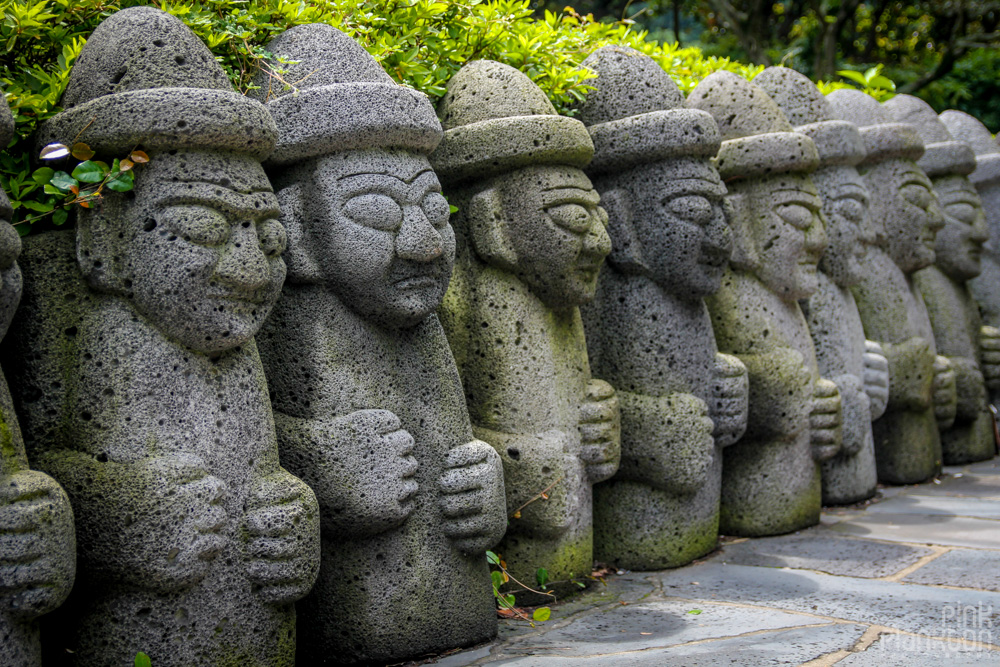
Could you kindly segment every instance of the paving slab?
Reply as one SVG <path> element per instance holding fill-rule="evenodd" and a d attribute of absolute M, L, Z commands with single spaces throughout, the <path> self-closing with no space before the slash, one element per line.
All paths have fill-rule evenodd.
<path fill-rule="evenodd" d="M 716 601 L 721 600 L 814 614 L 866 624 L 877 624 L 901 630 L 941 637 L 949 628 L 948 619 L 958 609 L 970 607 L 983 609 L 983 623 L 990 622 L 1000 629 L 1000 593 L 970 590 L 943 589 L 929 586 L 820 574 L 806 571 L 730 565 L 712 562 L 661 574 L 665 595 L 694 600 Z"/>
<path fill-rule="evenodd" d="M 903 579 L 905 581 L 914 583 L 944 585 L 1000 592 L 1000 551 L 994 551 L 963 549 L 956 549 L 940 556 Z"/>
<path fill-rule="evenodd" d="M 995 458 L 988 461 L 980 462 L 966 466 L 966 470 L 972 473 L 980 475 L 1000 475 L 1000 458 Z"/>
<path fill-rule="evenodd" d="M 857 516 L 829 525 L 830 531 L 888 541 L 992 549 L 1000 549 L 1000 526 L 997 521 L 991 520 L 941 515 L 870 513 Z"/>
<path fill-rule="evenodd" d="M 712 560 L 741 565 L 815 570 L 831 574 L 869 578 L 885 577 L 900 571 L 933 552 L 931 549 L 879 542 L 842 536 L 821 526 L 813 529 L 783 536 L 755 539 L 725 546 Z"/>
<path fill-rule="evenodd" d="M 940 667 L 944 664 L 948 667 L 958 667 L 992 665 L 1000 664 L 1000 652 L 986 648 L 966 645 L 924 637 L 888 633 L 882 635 L 864 652 L 853 654 L 835 664 L 841 667 Z"/>
<path fill-rule="evenodd" d="M 980 475 L 971 473 L 943 477 L 939 484 L 930 483 L 913 487 L 908 493 L 915 493 L 924 496 L 945 496 L 991 498 L 1000 500 L 1000 486 L 995 475 Z"/>
<path fill-rule="evenodd" d="M 920 514 L 969 517 L 1000 520 L 1000 500 L 986 498 L 925 495 L 916 491 L 909 494 L 897 496 L 870 506 L 865 511 L 869 514 Z"/>
<path fill-rule="evenodd" d="M 589 667 L 714 667 L 720 665 L 754 666 L 761 665 L 797 665 L 835 651 L 853 646 L 866 629 L 862 626 L 847 624 L 829 625 L 790 629 L 671 648 L 658 648 L 601 655 L 585 658 L 566 656 L 536 656 L 502 659 L 488 663 L 492 665 L 508 665 L 520 667 L 554 667 L 564 665 L 585 665 Z"/>

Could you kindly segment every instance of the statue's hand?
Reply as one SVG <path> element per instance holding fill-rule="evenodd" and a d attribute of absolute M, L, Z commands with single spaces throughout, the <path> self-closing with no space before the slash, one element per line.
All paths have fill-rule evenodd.
<path fill-rule="evenodd" d="M 866 340 L 863 358 L 864 366 L 864 374 L 863 378 L 864 390 L 870 400 L 870 416 L 871 420 L 877 419 L 883 415 L 888 404 L 889 392 L 889 368 L 888 361 L 880 345 L 874 341 Z"/>
<path fill-rule="evenodd" d="M 982 326 L 980 333 L 980 355 L 981 369 L 988 389 L 993 392 L 1000 391 L 1000 329 L 989 326 Z"/>
<path fill-rule="evenodd" d="M 594 483 L 608 479 L 613 476 L 618 467 L 620 458 L 621 432 L 620 409 L 614 388 L 603 380 L 591 379 L 588 383 L 584 400 L 580 407 L 579 428 L 581 436 L 581 450 L 580 457 L 587 469 L 588 478 Z"/>
<path fill-rule="evenodd" d="M 291 603 L 305 596 L 311 588 L 317 576 L 320 562 L 319 529 L 319 508 L 312 490 L 303 482 L 280 468 L 276 473 L 259 478 L 249 498 L 244 525 L 247 542 L 247 573 L 250 580 L 259 587 L 256 594 L 270 604 Z"/>
<path fill-rule="evenodd" d="M 749 385 L 747 368 L 736 356 L 717 353 L 715 359 L 712 389 L 712 399 L 709 411 L 714 424 L 713 435 L 718 446 L 728 446 L 738 441 L 744 433 L 747 425 L 749 394 Z"/>
<path fill-rule="evenodd" d="M 934 373 L 932 388 L 934 411 L 939 430 L 945 430 L 951 427 L 955 420 L 957 412 L 957 392 L 955 375 L 950 362 L 946 357 L 937 354 L 933 368 Z"/>
<path fill-rule="evenodd" d="M 444 531 L 462 553 L 471 554 L 481 553 L 498 543 L 506 528 L 507 516 L 502 464 L 499 456 L 492 446 L 480 440 L 474 440 L 450 450 L 445 461 L 445 471 L 439 479 L 440 504 L 444 520 Z"/>
<path fill-rule="evenodd" d="M 73 516 L 68 497 L 60 486 L 46 474 L 29 469 L 0 477 L 0 608 L 22 617 L 33 618 L 51 611 L 63 602 L 71 589 L 75 572 L 75 545 Z"/>
<path fill-rule="evenodd" d="M 812 406 L 810 414 L 810 429 L 812 450 L 814 459 L 818 461 L 824 461 L 830 459 L 840 451 L 842 440 L 842 428 L 841 399 L 839 390 L 836 384 L 828 380 L 821 378 L 815 381 Z"/>

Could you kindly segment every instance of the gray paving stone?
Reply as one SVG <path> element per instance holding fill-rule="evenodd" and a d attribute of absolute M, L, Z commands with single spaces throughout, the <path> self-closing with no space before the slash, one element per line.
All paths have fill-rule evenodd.
<path fill-rule="evenodd" d="M 658 648 L 641 651 L 596 656 L 586 659 L 567 656 L 532 656 L 499 660 L 488 664 L 524 667 L 553 667 L 561 665 L 586 665 L 590 667 L 650 667 L 673 666 L 694 667 L 726 665 L 752 666 L 763 665 L 800 664 L 837 650 L 852 647 L 864 632 L 865 627 L 849 624 L 831 625 L 789 629 L 745 637 L 733 638 L 674 648 Z"/>
<path fill-rule="evenodd" d="M 954 615 L 955 610 L 967 607 L 983 609 L 983 622 L 988 621 L 1000 629 L 1000 594 L 992 592 L 935 588 L 926 586 L 820 574 L 810 572 L 723 564 L 712 562 L 661 574 L 665 595 L 696 600 L 737 602 L 816 614 L 867 624 L 878 624 L 906 631 L 941 637 L 949 628 L 949 614 Z M 994 636 L 992 642 L 1000 644 L 1000 637 Z"/>
<path fill-rule="evenodd" d="M 902 495 L 867 507 L 867 513 L 913 514 L 948 515 L 1000 520 L 1000 500 L 933 495 L 925 495 L 918 493 Z"/>
<path fill-rule="evenodd" d="M 995 458 L 990 460 L 977 463 L 966 466 L 966 469 L 970 472 L 979 475 L 1000 475 L 1000 458 Z"/>
<path fill-rule="evenodd" d="M 996 521 L 983 519 L 923 514 L 886 514 L 871 513 L 846 520 L 829 526 L 831 531 L 847 534 L 875 538 L 880 540 L 991 549 L 1000 549 L 1000 526 Z"/>
<path fill-rule="evenodd" d="M 980 647 L 975 647 L 923 637 L 894 634 L 883 634 L 865 652 L 853 654 L 837 663 L 838 666 L 849 667 L 939 667 L 944 664 L 949 667 L 980 666 L 990 664 L 1000 664 L 1000 652 Z"/>
<path fill-rule="evenodd" d="M 981 589 L 1000 592 L 1000 552 L 962 549 L 956 549 L 937 558 L 905 578 L 904 581 L 915 583 L 947 585 L 960 587 Z"/>
<path fill-rule="evenodd" d="M 912 492 L 919 495 L 952 496 L 991 498 L 1000 499 L 1000 482 L 995 474 L 981 475 L 969 473 L 963 473 L 961 477 L 953 476 L 943 478 L 939 484 L 927 484 L 921 485 Z"/>
<path fill-rule="evenodd" d="M 712 560 L 731 564 L 816 570 L 831 574 L 869 578 L 885 577 L 901 570 L 933 552 L 929 549 L 843 537 L 826 529 L 820 528 L 784 536 L 756 539 L 725 546 L 721 554 L 715 556 Z"/>
<path fill-rule="evenodd" d="M 752 609 L 729 606 L 672 601 L 655 601 L 611 608 L 582 616 L 563 626 L 546 632 L 542 635 L 524 638 L 504 646 L 503 653 L 518 654 L 527 651 L 534 655 L 584 656 L 643 650 L 701 640 L 726 637 L 755 631 L 825 624 L 824 620 L 809 616 L 765 609 Z"/>
<path fill-rule="evenodd" d="M 441 657 L 426 663 L 436 665 L 439 667 L 465 667 L 472 664 L 477 661 L 488 657 L 495 643 L 491 643 L 486 645 Z"/>

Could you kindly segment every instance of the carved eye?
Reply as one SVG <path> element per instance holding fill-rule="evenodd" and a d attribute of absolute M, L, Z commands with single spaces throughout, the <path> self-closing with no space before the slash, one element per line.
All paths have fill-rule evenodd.
<path fill-rule="evenodd" d="M 900 193 L 905 200 L 914 205 L 925 210 L 929 208 L 933 200 L 933 194 L 925 187 L 918 184 L 909 184 L 900 189 Z"/>
<path fill-rule="evenodd" d="M 262 252 L 268 257 L 278 257 L 284 252 L 287 246 L 287 238 L 286 233 L 282 225 L 277 220 L 269 219 L 258 224 L 257 228 L 258 238 Z"/>
<path fill-rule="evenodd" d="M 862 202 L 852 197 L 846 197 L 836 201 L 835 210 L 848 221 L 860 225 L 863 221 L 866 208 Z"/>
<path fill-rule="evenodd" d="M 808 229 L 813 220 L 813 212 L 805 205 L 793 203 L 779 205 L 774 209 L 778 216 L 786 222 L 799 229 Z"/>
<path fill-rule="evenodd" d="M 971 225 L 976 222 L 977 213 L 977 209 L 970 204 L 962 202 L 956 202 L 946 206 L 945 211 L 948 216 L 966 224 Z"/>
<path fill-rule="evenodd" d="M 442 228 L 449 223 L 450 211 L 448 202 L 441 193 L 431 192 L 426 195 L 423 200 L 421 206 L 427 218 L 435 228 Z"/>
<path fill-rule="evenodd" d="M 585 233 L 590 229 L 591 223 L 591 215 L 587 208 L 579 204 L 571 203 L 567 203 L 549 207 L 546 211 L 552 220 L 558 225 L 572 232 L 579 234 Z"/>
<path fill-rule="evenodd" d="M 682 220 L 699 225 L 706 225 L 713 219 L 714 215 L 713 207 L 710 201 L 705 197 L 694 195 L 679 196 L 669 200 L 667 207 L 669 212 Z"/>
<path fill-rule="evenodd" d="M 357 196 L 352 198 L 344 204 L 343 209 L 344 214 L 355 223 L 375 229 L 389 231 L 393 231 L 399 228 L 402 222 L 403 212 L 399 204 L 394 199 L 385 195 L 372 193 Z"/>
<path fill-rule="evenodd" d="M 178 205 L 165 208 L 157 217 L 155 223 L 151 221 L 143 228 L 147 231 L 151 231 L 160 225 L 166 230 L 190 242 L 207 246 L 215 246 L 226 242 L 230 238 L 231 227 L 229 221 L 225 215 L 218 211 L 204 206 L 190 205 Z"/>

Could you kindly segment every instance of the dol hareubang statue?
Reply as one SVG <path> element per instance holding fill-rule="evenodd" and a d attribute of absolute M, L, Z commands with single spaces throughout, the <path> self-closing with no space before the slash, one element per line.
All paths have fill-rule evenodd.
<path fill-rule="evenodd" d="M 259 94 L 279 124 L 279 142 L 269 165 L 289 235 L 289 277 L 282 298 L 259 338 L 273 396 L 282 460 L 316 490 L 322 513 L 322 566 L 315 591 L 300 604 L 299 658 L 302 664 L 388 662 L 483 641 L 496 635 L 497 624 L 485 551 L 499 541 L 506 524 L 502 471 L 496 451 L 473 435 L 455 362 L 435 312 L 447 288 L 456 249 L 447 204 L 427 157 L 441 139 L 441 128 L 430 103 L 423 94 L 398 86 L 360 45 L 330 26 L 317 24 L 292 27 L 270 43 L 268 49 L 292 62 L 285 80 L 302 80 L 299 92 L 285 91 L 261 75 Z"/>
<path fill-rule="evenodd" d="M 925 146 L 925 153 L 917 163 L 930 179 L 944 215 L 944 228 L 937 233 L 934 248 L 934 263 L 914 274 L 914 281 L 925 301 L 933 330 L 938 352 L 949 360 L 955 376 L 957 410 L 954 424 L 941 432 L 942 457 L 945 464 L 960 464 L 992 458 L 996 448 L 993 433 L 993 419 L 989 409 L 984 375 L 988 376 L 995 386 L 1000 378 L 1000 367 L 982 364 L 981 339 L 985 338 L 994 349 L 1000 341 L 1000 330 L 983 327 L 979 309 L 966 282 L 980 274 L 983 245 L 990 238 L 980 198 L 968 177 L 976 168 L 975 154 L 968 144 L 955 140 L 930 106 L 918 98 L 907 95 L 899 95 L 883 104 L 897 121 L 912 124 L 920 134 Z"/>
<path fill-rule="evenodd" d="M 0 372 L 0 639 L 0 664 L 12 667 L 37 667 L 42 664 L 37 618 L 53 610 L 65 600 L 73 584 L 76 558 L 73 517 L 68 496 L 49 475 L 30 469 L 11 395 L 4 376 Z M 21 248 L 21 240 L 9 221 L 13 212 L 6 194 L 0 189 L 0 339 L 6 333 L 21 296 L 22 280 L 17 261 Z M 0 146 L 6 146 L 14 134 L 14 120 L 0 91 Z"/>
<path fill-rule="evenodd" d="M 83 141 L 107 161 L 140 146 L 149 153 L 149 164 L 137 168 L 133 193 L 107 193 L 91 208 L 79 211 L 77 230 L 31 237 L 25 250 L 26 302 L 13 330 L 13 363 L 29 452 L 70 493 L 77 521 L 80 567 L 74 594 L 52 622 L 45 648 L 52 664 L 130 665 L 137 651 L 145 651 L 156 666 L 226 664 L 268 666 L 294 664 L 295 602 L 312 587 L 319 565 L 319 512 L 312 490 L 279 466 L 270 401 L 253 337 L 279 295 L 285 272 L 281 256 L 285 243 L 277 203 L 260 162 L 274 146 L 276 129 L 264 106 L 236 94 L 208 49 L 178 20 L 150 7 L 118 11 L 95 30 L 80 56 L 62 100 L 65 109 L 40 129 L 42 143 Z"/>
<path fill-rule="evenodd" d="M 759 88 L 729 72 L 719 71 L 704 79 L 690 95 L 687 105 L 710 112 L 717 122 L 723 141 L 715 165 L 728 187 L 735 252 L 718 293 L 706 298 L 720 350 L 738 356 L 747 367 L 750 387 L 748 422 L 745 437 L 726 450 L 723 467 L 720 531 L 731 535 L 768 535 L 789 532 L 818 523 L 821 506 L 820 463 L 836 455 L 841 445 L 841 398 L 836 384 L 820 377 L 810 332 L 797 302 L 817 291 L 817 263 L 827 243 L 819 213 L 822 203 L 809 176 L 819 164 L 816 147 L 809 137 L 795 132 L 777 105 Z"/>
<path fill-rule="evenodd" d="M 856 167 L 866 156 L 863 139 L 857 127 L 848 122 L 834 119 L 833 111 L 818 88 L 805 76 L 789 68 L 772 66 L 755 77 L 754 84 L 764 89 L 779 106 L 797 131 L 812 138 L 818 150 L 820 166 L 811 176 L 823 202 L 822 211 L 829 243 L 819 263 L 818 290 L 800 303 L 810 328 L 821 374 L 837 384 L 842 400 L 843 445 L 839 453 L 821 464 L 824 504 L 847 504 L 871 497 L 876 492 L 877 476 L 871 421 L 884 413 L 888 398 L 888 364 L 877 342 L 866 340 L 863 326 L 850 287 L 859 282 L 865 269 L 865 258 L 875 238 L 868 212 L 870 195 Z"/>
<path fill-rule="evenodd" d="M 475 432 L 497 449 L 503 462 L 510 524 L 500 550 L 515 578 L 532 587 L 538 567 L 546 569 L 558 592 L 571 578 L 587 576 L 592 568 L 592 484 L 609 478 L 617 469 L 620 443 L 618 403 L 611 385 L 591 377 L 579 307 L 593 298 L 599 270 L 611 248 L 598 195 L 582 170 L 593 155 L 593 145 L 582 122 L 557 115 L 543 92 L 521 72 L 493 61 L 475 61 L 464 66 L 451 80 L 439 110 L 446 136 L 431 158 L 451 203 L 459 208 L 453 217 L 458 243 L 455 274 L 444 304 L 444 324 L 458 363 Z"/>
<path fill-rule="evenodd" d="M 955 417 L 954 377 L 947 359 L 936 355 L 934 336 L 923 299 L 912 283 L 912 274 L 934 261 L 934 237 L 944 224 L 928 178 L 915 162 L 925 152 L 921 138 L 910 125 L 892 122 L 890 115 L 873 98 L 859 91 L 837 90 L 826 97 L 838 118 L 858 125 L 865 143 L 866 159 L 859 165 L 870 195 L 870 213 L 876 235 L 876 245 L 869 250 L 861 281 L 852 288 L 867 337 L 880 343 L 889 363 L 890 385 L 886 413 L 873 423 L 878 479 L 886 483 L 916 483 L 932 477 L 941 467 L 941 451 L 937 423 L 949 424 Z"/>
<path fill-rule="evenodd" d="M 731 239 L 724 209 L 726 189 L 711 162 L 721 143 L 714 119 L 704 111 L 684 108 L 684 98 L 673 81 L 651 58 L 631 49 L 608 46 L 596 51 L 582 63 L 598 75 L 579 113 L 595 144 L 595 157 L 587 168 L 608 214 L 612 251 L 601 273 L 594 302 L 581 308 L 593 373 L 616 386 L 622 414 L 621 466 L 615 477 L 594 487 L 595 559 L 618 567 L 646 570 L 680 566 L 714 549 L 717 542 L 723 448 L 737 441 L 746 426 L 747 372 L 738 358 L 718 353 L 704 297 L 717 291 L 730 256 Z"/>

